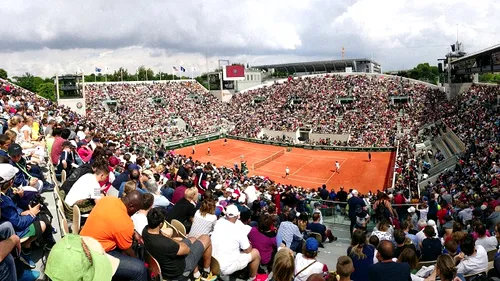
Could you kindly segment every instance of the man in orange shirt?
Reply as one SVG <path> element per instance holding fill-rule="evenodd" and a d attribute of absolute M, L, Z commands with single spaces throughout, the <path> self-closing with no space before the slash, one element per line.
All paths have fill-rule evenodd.
<path fill-rule="evenodd" d="M 143 262 L 135 257 L 135 253 L 132 247 L 133 236 L 139 243 L 143 244 L 142 238 L 138 233 L 134 231 L 134 224 L 130 217 L 138 211 L 142 206 L 143 199 L 142 194 L 138 191 L 132 191 L 121 199 L 109 196 L 102 198 L 92 210 L 80 234 L 83 236 L 89 236 L 99 241 L 107 253 L 121 260 L 120 264 L 114 276 L 120 279 L 125 279 L 133 281 L 147 281 L 147 271 Z"/>

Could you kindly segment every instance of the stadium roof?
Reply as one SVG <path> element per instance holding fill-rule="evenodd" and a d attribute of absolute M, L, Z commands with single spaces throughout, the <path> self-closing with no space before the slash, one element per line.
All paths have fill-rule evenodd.
<path fill-rule="evenodd" d="M 358 67 L 361 64 L 366 64 L 373 63 L 376 68 L 380 69 L 380 64 L 376 62 L 365 58 L 360 59 L 355 59 L 333 60 L 302 62 L 293 63 L 277 64 L 262 65 L 256 66 L 252 66 L 252 68 L 263 69 L 273 69 L 279 72 L 299 73 L 306 72 L 345 72 L 345 67 L 352 67 L 352 72 L 366 72 L 359 69 L 358 71 Z"/>
<path fill-rule="evenodd" d="M 476 57 L 477 56 L 490 53 L 491 52 L 493 52 L 500 51 L 500 44 L 498 44 L 493 46 L 492 46 L 482 50 L 475 52 L 472 53 L 455 60 L 450 63 L 453 64 L 454 64 L 467 59 Z"/>

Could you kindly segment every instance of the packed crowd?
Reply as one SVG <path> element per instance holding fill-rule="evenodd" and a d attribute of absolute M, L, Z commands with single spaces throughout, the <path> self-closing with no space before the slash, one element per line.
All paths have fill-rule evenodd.
<path fill-rule="evenodd" d="M 109 129 L 128 140 L 133 139 L 148 146 L 158 146 L 158 137 L 163 142 L 218 131 L 223 127 L 228 128 L 228 123 L 235 124 L 229 133 L 239 136 L 255 138 L 264 129 L 283 131 L 295 131 L 300 127 L 309 126 L 313 133 L 350 134 L 349 143 L 330 143 L 334 145 L 365 146 L 393 146 L 398 130 L 398 122 L 402 129 L 411 129 L 425 112 L 428 105 L 434 105 L 429 98 L 438 91 L 421 84 L 398 78 L 361 75 L 333 75 L 324 77 L 299 78 L 234 95 L 229 103 L 222 103 L 204 90 L 200 84 L 192 82 L 185 82 L 158 84 L 110 84 L 85 86 L 87 90 L 88 116 L 89 120 L 100 120 L 96 127 Z M 391 101 L 390 96 L 408 97 L 413 102 L 398 104 Z M 105 100 L 114 100 L 118 102 L 116 110 L 108 110 L 104 104 Z M 187 122 L 187 129 L 176 125 L 173 117 L 179 117 Z M 348 99 L 340 103 L 339 99 Z"/>
<path fill-rule="evenodd" d="M 499 87 L 475 86 L 452 102 L 441 101 L 442 111 L 436 104 L 434 112 L 422 106 L 438 94 L 429 90 L 427 98 L 414 96 L 423 100 L 412 112 L 409 104 L 400 108 L 415 118 L 414 126 L 441 119 L 465 141 L 468 150 L 455 169 L 443 173 L 436 182 L 430 182 L 419 196 L 405 187 L 416 180 L 418 165 L 412 153 L 418 136 L 416 130 L 399 140 L 401 152 L 396 160 L 398 178 L 396 186 L 383 192 L 361 194 L 355 190 L 319 188 L 315 190 L 277 184 L 269 178 L 245 175 L 240 167 L 221 167 L 214 163 L 201 163 L 186 156 L 159 150 L 154 159 L 135 150 L 136 139 L 131 137 L 124 143 L 114 135 L 100 133 L 97 119 L 83 119 L 70 111 L 5 82 L 0 92 L 2 108 L 1 163 L 0 242 L 6 254 L 0 257 L 0 280 L 34 280 L 38 277 L 29 255 L 32 247 L 46 248 L 50 252 L 45 273 L 53 280 L 81 279 L 77 274 L 101 274 L 100 279 L 148 280 L 148 274 L 141 253 L 141 245 L 158 261 L 164 278 L 175 280 L 190 277 L 201 280 L 214 280 L 211 256 L 218 261 L 222 275 L 235 275 L 242 279 L 301 280 L 434 280 L 438 275 L 443 281 L 487 271 L 498 246 L 500 214 L 498 187 L 498 115 L 495 105 Z M 61 187 L 61 195 L 68 210 L 76 204 L 87 217 L 80 235 L 70 234 L 54 245 L 49 216 L 39 195 L 54 188 L 44 177 L 43 168 L 52 164 L 59 175 L 64 170 L 68 177 Z M 319 248 L 336 239 L 333 232 L 324 225 L 322 210 L 333 207 L 347 215 L 351 222 L 352 241 L 344 256 L 339 258 L 336 269 L 331 269 L 316 259 Z M 173 229 L 176 220 L 186 229 L 186 239 Z M 417 269 L 421 261 L 435 261 L 434 266 Z M 394 94 L 400 88 L 397 84 L 383 89 Z M 371 220 L 377 223 L 373 231 L 367 231 Z M 85 270 L 76 270 L 83 263 Z M 499 274 L 494 267 L 490 274 Z M 416 203 L 411 208 L 405 203 Z"/>

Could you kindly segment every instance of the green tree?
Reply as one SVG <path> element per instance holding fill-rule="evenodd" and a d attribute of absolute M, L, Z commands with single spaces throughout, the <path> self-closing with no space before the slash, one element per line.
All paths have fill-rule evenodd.
<path fill-rule="evenodd" d="M 428 63 L 421 63 L 414 67 L 413 69 L 409 70 L 398 71 L 398 76 L 400 76 L 422 81 L 434 84 L 437 84 L 438 81 L 440 76 L 439 71 L 437 66 L 432 66 Z"/>
<path fill-rule="evenodd" d="M 0 78 L 5 79 L 9 78 L 8 77 L 7 71 L 3 69 L 0 68 Z"/>
<path fill-rule="evenodd" d="M 39 85 L 38 86 L 37 90 L 37 94 L 43 97 L 52 101 L 54 101 L 56 100 L 55 93 L 55 87 L 53 83 L 50 82 L 46 82 Z"/>

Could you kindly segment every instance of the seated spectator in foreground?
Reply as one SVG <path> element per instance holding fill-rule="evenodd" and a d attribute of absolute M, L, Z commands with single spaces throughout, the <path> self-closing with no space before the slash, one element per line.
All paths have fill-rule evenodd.
<path fill-rule="evenodd" d="M 333 236 L 332 231 L 322 224 L 320 222 L 321 217 L 319 213 L 314 213 L 312 217 L 313 218 L 313 222 L 307 224 L 307 230 L 321 234 L 322 238 L 322 242 L 325 242 L 328 237 L 329 243 L 333 242 L 337 240 L 337 238 Z"/>
<path fill-rule="evenodd" d="M 142 238 L 138 233 L 134 231 L 134 224 L 130 217 L 142 208 L 144 199 L 141 193 L 137 191 L 133 191 L 121 199 L 109 196 L 102 198 L 92 210 L 88 218 L 80 233 L 83 236 L 89 236 L 99 241 L 107 253 L 119 259 L 120 263 L 114 276 L 117 278 L 135 281 L 146 281 L 148 277 L 147 271 L 142 261 L 136 258 L 135 252 L 132 246 L 133 238 L 142 243 Z"/>
<path fill-rule="evenodd" d="M 422 281 L 425 279 L 416 275 L 418 263 L 419 263 L 418 257 L 413 249 L 407 248 L 402 251 L 397 259 L 398 264 L 399 263 L 406 263 L 410 265 L 411 275 L 411 280 L 414 281 Z"/>
<path fill-rule="evenodd" d="M 184 197 L 175 204 L 171 211 L 167 215 L 166 220 L 170 223 L 174 219 L 178 220 L 183 223 L 186 228 L 187 233 L 189 233 L 191 228 L 192 223 L 194 219 L 194 216 L 196 212 L 196 205 L 198 198 L 198 192 L 196 188 L 190 188 L 186 189 Z"/>
<path fill-rule="evenodd" d="M 288 281 L 293 280 L 295 264 L 294 263 L 294 253 L 288 248 L 284 247 L 279 249 L 274 258 L 273 263 L 272 271 L 269 277 L 269 281 Z"/>
<path fill-rule="evenodd" d="M 222 275 L 230 275 L 237 271 L 249 267 L 249 280 L 254 280 L 256 277 L 261 258 L 258 250 L 253 248 L 250 243 L 247 236 L 248 232 L 243 224 L 238 221 L 239 215 L 240 215 L 238 209 L 235 205 L 229 205 L 226 209 L 224 218 L 220 218 L 217 222 L 211 237 L 213 250 L 213 257 L 218 259 Z"/>
<path fill-rule="evenodd" d="M 0 200 L 0 221 L 2 222 L 7 221 L 11 223 L 17 236 L 21 239 L 29 237 L 29 239 L 22 244 L 22 249 L 20 253 L 20 258 L 23 263 L 32 269 L 34 269 L 35 265 L 30 256 L 32 242 L 40 238 L 43 234 L 45 241 L 53 241 L 52 234 L 52 228 L 46 232 L 47 228 L 50 223 L 45 216 L 39 216 L 40 212 L 40 203 L 33 207 L 28 206 L 29 209 L 24 211 L 17 206 L 10 196 L 5 194 L 11 194 L 11 188 L 13 184 L 15 175 L 18 173 L 18 169 L 8 164 L 0 164 L 0 187 L 1 191 Z"/>
<path fill-rule="evenodd" d="M 338 277 L 337 280 L 340 281 L 346 281 L 355 280 L 351 278 L 351 275 L 355 270 L 352 259 L 350 257 L 346 256 L 342 256 L 338 258 L 336 266 L 336 273 Z"/>
<path fill-rule="evenodd" d="M 251 245 L 259 251 L 261 258 L 261 265 L 268 265 L 268 268 L 271 269 L 272 265 L 273 256 L 277 249 L 276 236 L 277 234 L 273 224 L 273 219 L 271 215 L 267 214 L 262 214 L 258 222 L 258 226 L 252 227 L 248 236 Z"/>
<path fill-rule="evenodd" d="M 440 239 L 435 237 L 436 234 L 434 228 L 431 226 L 426 226 L 424 230 L 424 233 L 426 237 L 422 242 L 420 249 L 421 249 L 421 256 L 420 261 L 432 261 L 436 260 L 438 256 L 442 254 L 442 245 Z"/>
<path fill-rule="evenodd" d="M 40 277 L 40 272 L 36 271 L 24 271 L 24 270 L 23 266 L 16 266 L 15 258 L 19 255 L 19 251 L 21 247 L 20 242 L 20 238 L 16 235 L 11 223 L 9 222 L 2 222 L 0 225 L 0 280 L 5 281 L 16 281 L 21 278 L 21 275 L 23 275 L 23 270 L 26 275 L 32 277 L 23 280 L 36 280 Z"/>
<path fill-rule="evenodd" d="M 107 178 L 109 171 L 105 165 L 93 167 L 94 173 L 89 173 L 82 176 L 78 179 L 69 191 L 64 200 L 70 207 L 76 204 L 80 206 L 82 204 L 86 205 L 90 204 L 94 205 L 101 197 L 101 187 L 99 182 Z M 91 202 L 85 202 L 91 200 Z"/>
<path fill-rule="evenodd" d="M 486 271 L 488 268 L 488 257 L 486 252 L 483 246 L 479 245 L 476 246 L 472 236 L 470 233 L 460 245 L 461 250 L 462 252 L 454 257 L 455 262 L 459 262 L 457 266 L 457 273 L 466 275 L 475 274 Z"/>
<path fill-rule="evenodd" d="M 392 233 L 393 229 L 388 219 L 382 219 L 376 226 L 377 230 L 374 230 L 371 235 L 374 235 L 378 237 L 380 241 L 386 240 L 389 241 L 393 241 L 393 237 Z"/>
<path fill-rule="evenodd" d="M 295 219 L 295 215 L 291 212 L 284 218 L 286 221 L 281 222 L 278 229 L 277 238 L 277 245 L 280 246 L 283 242 L 286 247 L 290 248 L 292 251 L 296 252 L 301 251 L 302 247 L 302 238 L 303 236 L 299 229 L 299 227 L 294 223 Z"/>
<path fill-rule="evenodd" d="M 8 153 L 11 160 L 11 165 L 19 169 L 19 170 L 14 179 L 14 187 L 27 186 L 33 187 L 40 192 L 53 190 L 54 185 L 46 181 L 40 169 L 37 165 L 28 162 L 22 155 L 23 154 L 22 149 L 20 145 L 12 142 L 8 149 Z"/>
<path fill-rule="evenodd" d="M 154 200 L 154 198 L 152 194 L 146 193 L 147 194 L 143 194 L 143 205 L 140 210 L 137 211 L 131 218 L 134 224 L 134 228 L 137 233 L 142 233 L 144 229 L 147 225 L 148 223 L 147 216 L 148 212 L 152 209 Z"/>
<path fill-rule="evenodd" d="M 212 198 L 207 198 L 201 202 L 201 206 L 199 210 L 197 210 L 194 216 L 193 222 L 188 236 L 196 238 L 204 234 L 211 234 L 215 225 L 217 218 L 215 215 L 215 203 Z"/>
<path fill-rule="evenodd" d="M 377 251 L 378 249 L 377 258 L 380 261 L 376 264 L 372 265 L 368 268 L 368 276 L 370 281 L 411 281 L 410 265 L 406 263 L 397 263 L 392 260 L 394 247 L 392 242 L 386 240 L 382 240 L 378 246 Z"/>
<path fill-rule="evenodd" d="M 369 244 L 366 244 L 366 236 L 364 231 L 358 229 L 353 232 L 351 239 L 351 244 L 347 250 L 347 254 L 352 261 L 353 265 L 356 270 L 352 273 L 351 277 L 353 281 L 368 281 L 368 267 L 373 264 L 375 253 L 375 247 Z M 371 236 L 376 238 L 376 236 Z"/>
<path fill-rule="evenodd" d="M 448 254 L 452 257 L 454 257 L 460 253 L 460 251 L 459 246 L 455 240 L 452 239 L 445 242 L 444 247 L 443 254 Z"/>
<path fill-rule="evenodd" d="M 319 243 L 315 238 L 309 237 L 305 242 L 302 253 L 298 253 L 295 258 L 295 281 L 306 281 L 309 276 L 316 273 L 324 273 L 329 271 L 326 265 L 320 262 L 315 259 L 318 253 Z"/>
<path fill-rule="evenodd" d="M 212 248 L 211 241 L 208 235 L 204 234 L 197 239 L 193 237 L 189 238 L 171 238 L 162 233 L 162 228 L 165 221 L 165 217 L 162 210 L 158 207 L 150 210 L 147 215 L 148 225 L 142 233 L 146 249 L 158 262 L 161 268 L 162 273 L 162 277 L 171 280 L 180 280 L 188 277 L 192 271 L 193 277 L 197 280 L 214 280 L 218 277 L 211 274 L 210 266 L 212 253 Z M 203 258 L 203 271 L 198 270 L 198 262 Z"/>
<path fill-rule="evenodd" d="M 486 236 L 486 227 L 482 223 L 476 226 L 476 232 L 478 235 L 478 237 L 475 243 L 476 247 L 478 245 L 482 245 L 486 252 L 493 250 L 496 250 L 498 246 L 498 242 L 497 237 L 493 236 L 489 237 Z"/>
<path fill-rule="evenodd" d="M 405 233 L 401 229 L 397 229 L 394 233 L 395 247 L 394 251 L 394 255 L 393 257 L 397 259 L 402 251 L 407 248 L 416 252 L 417 252 L 415 246 L 410 239 L 406 237 Z"/>
<path fill-rule="evenodd" d="M 69 175 L 71 171 L 74 167 L 71 165 L 76 165 L 76 161 L 74 153 L 72 150 L 72 146 L 71 142 L 67 141 L 65 141 L 62 145 L 62 152 L 61 152 L 56 171 L 56 174 L 60 174 L 64 169 L 68 175 Z"/>
<path fill-rule="evenodd" d="M 418 239 L 416 235 L 410 233 L 411 229 L 410 224 L 408 221 L 403 221 L 401 224 L 401 228 L 404 232 L 406 237 L 409 238 L 415 247 L 417 251 L 417 257 L 420 250 L 418 243 Z"/>

